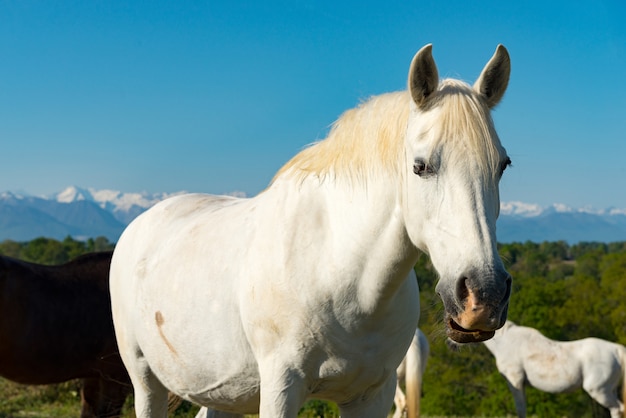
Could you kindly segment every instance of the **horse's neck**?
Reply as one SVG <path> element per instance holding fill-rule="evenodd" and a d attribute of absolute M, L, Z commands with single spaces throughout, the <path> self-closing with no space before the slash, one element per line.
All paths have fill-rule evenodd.
<path fill-rule="evenodd" d="M 349 279 L 358 279 L 359 296 L 367 303 L 375 303 L 376 299 L 384 298 L 386 292 L 395 292 L 417 260 L 417 251 L 408 238 L 396 191 L 386 182 L 368 183 L 366 188 L 362 186 L 348 187 L 329 181 L 321 183 L 316 178 L 308 178 L 301 182 L 277 181 L 267 193 L 273 194 L 269 200 L 281 200 L 285 216 L 300 227 L 290 229 L 293 235 L 290 239 L 296 246 L 302 243 L 306 246 L 313 242 L 315 246 L 325 251 L 326 263 L 334 269 L 345 273 Z M 332 277 L 336 284 L 339 277 Z M 301 250 L 310 252 L 310 248 Z"/>
<path fill-rule="evenodd" d="M 534 328 L 524 327 L 516 325 L 507 325 L 501 330 L 497 331 L 493 338 L 484 342 L 486 346 L 496 357 L 501 356 L 510 356 L 511 353 L 518 352 L 522 346 L 529 347 L 533 350 L 545 350 L 549 347 L 553 347 L 553 343 L 561 344 L 562 342 L 549 339 Z"/>
<path fill-rule="evenodd" d="M 510 335 L 508 333 L 509 329 L 505 324 L 505 328 L 496 331 L 495 335 L 490 339 L 483 342 L 484 344 L 495 357 L 501 354 L 505 354 L 509 347 L 510 347 L 511 341 Z"/>

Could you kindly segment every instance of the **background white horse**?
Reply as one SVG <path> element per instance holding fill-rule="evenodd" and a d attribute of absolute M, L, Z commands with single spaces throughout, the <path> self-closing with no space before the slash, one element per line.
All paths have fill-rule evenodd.
<path fill-rule="evenodd" d="M 231 413 L 259 413 L 261 418 L 294 417 L 308 398 L 326 399 L 338 404 L 343 417 L 385 417 L 392 406 L 396 384 L 396 370 L 406 352 L 417 327 L 419 296 L 416 278 L 412 272 L 420 250 L 427 252 L 440 276 L 437 289 L 445 305 L 448 337 L 458 342 L 478 342 L 491 337 L 506 319 L 511 280 L 498 254 L 495 227 L 499 209 L 499 180 L 510 161 L 495 131 L 489 110 L 501 100 L 509 81 L 510 61 L 506 48 L 499 46 L 473 87 L 454 79 L 440 82 L 429 44 L 416 54 L 409 70 L 408 91 L 380 95 L 345 113 L 334 125 L 328 138 L 300 152 L 278 172 L 268 189 L 250 199 L 194 194 L 175 197 L 159 203 L 134 220 L 123 233 L 113 253 L 110 284 L 113 316 L 120 352 L 134 386 L 137 418 L 157 417 L 166 415 L 168 389 L 186 400 Z M 249 103 L 241 111 L 254 112 L 255 103 Z"/>
<path fill-rule="evenodd" d="M 624 378 L 626 371 L 626 346 L 596 338 L 588 338 L 572 341 L 554 341 L 544 336 L 536 329 L 516 325 L 511 321 L 507 321 L 504 327 L 496 332 L 493 339 L 483 342 L 495 357 L 498 369 L 505 378 L 514 398 L 518 417 L 526 417 L 526 407 L 524 387 L 527 383 L 540 390 L 552 393 L 559 393 L 582 388 L 597 402 L 609 409 L 612 418 L 620 418 L 625 409 L 618 398 L 617 387 Z"/>
<path fill-rule="evenodd" d="M 419 417 L 419 406 L 421 394 L 421 384 L 429 353 L 429 344 L 427 338 L 418 327 L 405 357 L 400 365 L 397 369 L 397 381 L 396 392 L 394 400 L 395 404 L 395 410 L 393 418 L 402 418 L 400 417 L 414 418 Z M 219 412 L 202 407 L 194 418 L 243 418 L 244 415 Z M 406 393 L 401 389 L 404 385 Z"/>
<path fill-rule="evenodd" d="M 414 418 L 419 417 L 420 413 L 421 388 L 423 375 L 425 370 L 430 349 L 428 341 L 423 332 L 418 328 L 416 331 L 410 346 L 405 357 L 400 365 L 397 369 L 397 383 L 396 392 L 394 400 L 395 404 L 395 410 L 393 418 L 400 418 L 404 416 L 408 418 Z M 401 390 L 404 385 L 405 391 Z"/>

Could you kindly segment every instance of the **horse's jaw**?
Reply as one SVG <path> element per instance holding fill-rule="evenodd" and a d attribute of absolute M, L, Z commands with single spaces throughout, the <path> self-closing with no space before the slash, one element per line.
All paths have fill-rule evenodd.
<path fill-rule="evenodd" d="M 492 338 L 495 334 L 495 330 L 489 331 L 485 331 L 476 329 L 474 330 L 469 330 L 462 327 L 453 320 L 451 316 L 447 316 L 446 323 L 447 330 L 446 331 L 448 338 L 456 343 L 462 343 L 460 344 L 482 342 Z"/>

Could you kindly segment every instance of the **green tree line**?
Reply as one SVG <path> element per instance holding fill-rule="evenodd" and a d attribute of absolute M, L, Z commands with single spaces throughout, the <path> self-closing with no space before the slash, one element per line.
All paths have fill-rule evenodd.
<path fill-rule="evenodd" d="M 500 244 L 499 251 L 508 271 L 513 275 L 513 288 L 508 317 L 519 324 L 536 328 L 549 338 L 560 340 L 571 340 L 594 336 L 626 345 L 626 242 L 608 243 L 580 243 L 572 246 L 564 242 L 525 243 Z M 466 345 L 455 351 L 447 346 L 443 321 L 443 305 L 435 290 L 437 275 L 426 255 L 421 255 L 415 268 L 421 291 L 421 312 L 420 327 L 428 337 L 431 347 L 431 353 L 423 382 L 422 415 L 427 416 L 498 416 L 515 415 L 514 403 L 504 379 L 497 370 L 494 358 L 482 344 Z M 110 250 L 115 246 L 103 237 L 80 242 L 69 237 L 61 241 L 39 238 L 29 242 L 0 241 L 0 254 L 44 264 L 60 264 L 86 252 Z M 608 416 L 583 390 L 565 394 L 549 394 L 527 387 L 528 414 L 543 417 L 557 416 L 580 417 Z M 337 410 L 334 405 L 314 401 L 307 404 L 305 416 L 335 416 Z"/>
<path fill-rule="evenodd" d="M 19 242 L 11 240 L 6 240 L 0 243 L 0 254 L 34 263 L 52 265 L 62 264 L 80 255 L 91 252 L 108 251 L 114 249 L 114 244 L 104 237 L 91 238 L 85 241 L 76 240 L 68 236 L 62 241 L 42 237 L 26 242 Z"/>

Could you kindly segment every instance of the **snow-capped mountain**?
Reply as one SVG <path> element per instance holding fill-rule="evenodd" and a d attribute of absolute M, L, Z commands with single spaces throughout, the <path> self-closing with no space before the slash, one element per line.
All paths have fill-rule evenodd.
<path fill-rule="evenodd" d="M 115 242 L 123 230 L 130 221 L 157 202 L 175 194 L 122 193 L 117 191 L 88 189 L 71 186 L 60 192 L 49 196 L 34 196 L 9 192 L 0 193 L 0 240 L 10 239 L 18 241 L 27 241 L 41 236 L 58 239 L 70 236 L 81 239 L 91 237 L 104 236 Z"/>
<path fill-rule="evenodd" d="M 503 243 L 532 241 L 537 242 L 562 240 L 571 243 L 586 241 L 611 242 L 626 241 L 626 209 L 611 208 L 607 209 L 597 209 L 586 207 L 577 209 L 561 204 L 554 204 L 548 207 L 520 202 L 502 202 L 501 207 L 500 217 L 497 223 L 497 231 L 498 241 Z"/>
<path fill-rule="evenodd" d="M 46 237 L 60 239 L 70 236 L 77 238 L 83 238 L 104 236 L 110 239 L 117 239 L 125 227 L 125 223 L 117 219 L 112 212 L 102 209 L 96 202 L 84 199 L 68 202 L 62 202 L 52 199 L 5 192 L 0 194 L 0 240 L 11 239 L 17 241 L 28 241 L 38 237 Z"/>
<path fill-rule="evenodd" d="M 184 191 L 169 194 L 167 193 L 155 193 L 151 194 L 146 192 L 134 193 L 125 193 L 118 191 L 106 189 L 100 190 L 96 190 L 92 188 L 80 188 L 76 186 L 70 186 L 62 191 L 46 197 L 51 200 L 61 203 L 70 203 L 82 201 L 88 201 L 96 203 L 99 207 L 108 212 L 112 213 L 115 218 L 124 224 L 128 224 L 133 219 L 141 213 L 158 202 L 172 196 L 185 193 Z"/>
<path fill-rule="evenodd" d="M 183 193 L 125 193 L 113 190 L 101 190 L 71 186 L 58 193 L 41 197 L 9 192 L 0 193 L 0 240 L 27 241 L 41 236 L 60 239 L 70 236 L 80 239 L 104 236 L 114 243 L 131 220 L 156 203 L 168 197 Z M 593 208 L 573 208 L 560 204 L 554 204 L 548 207 L 521 202 L 502 202 L 500 216 L 497 223 L 498 241 L 503 243 L 532 241 L 537 242 L 562 240 L 571 243 L 586 241 L 610 242 L 626 241 L 626 209 L 611 208 L 598 210 Z M 233 195 L 245 197 L 243 193 L 234 191 Z"/>
<path fill-rule="evenodd" d="M 575 209 L 563 204 L 556 203 L 548 207 L 543 207 L 539 205 L 515 201 L 510 202 L 502 202 L 500 214 L 505 216 L 532 217 L 546 215 L 550 213 L 584 213 L 603 216 L 606 215 L 626 215 L 626 209 L 611 208 L 605 209 L 599 209 L 588 207 L 579 208 Z"/>

